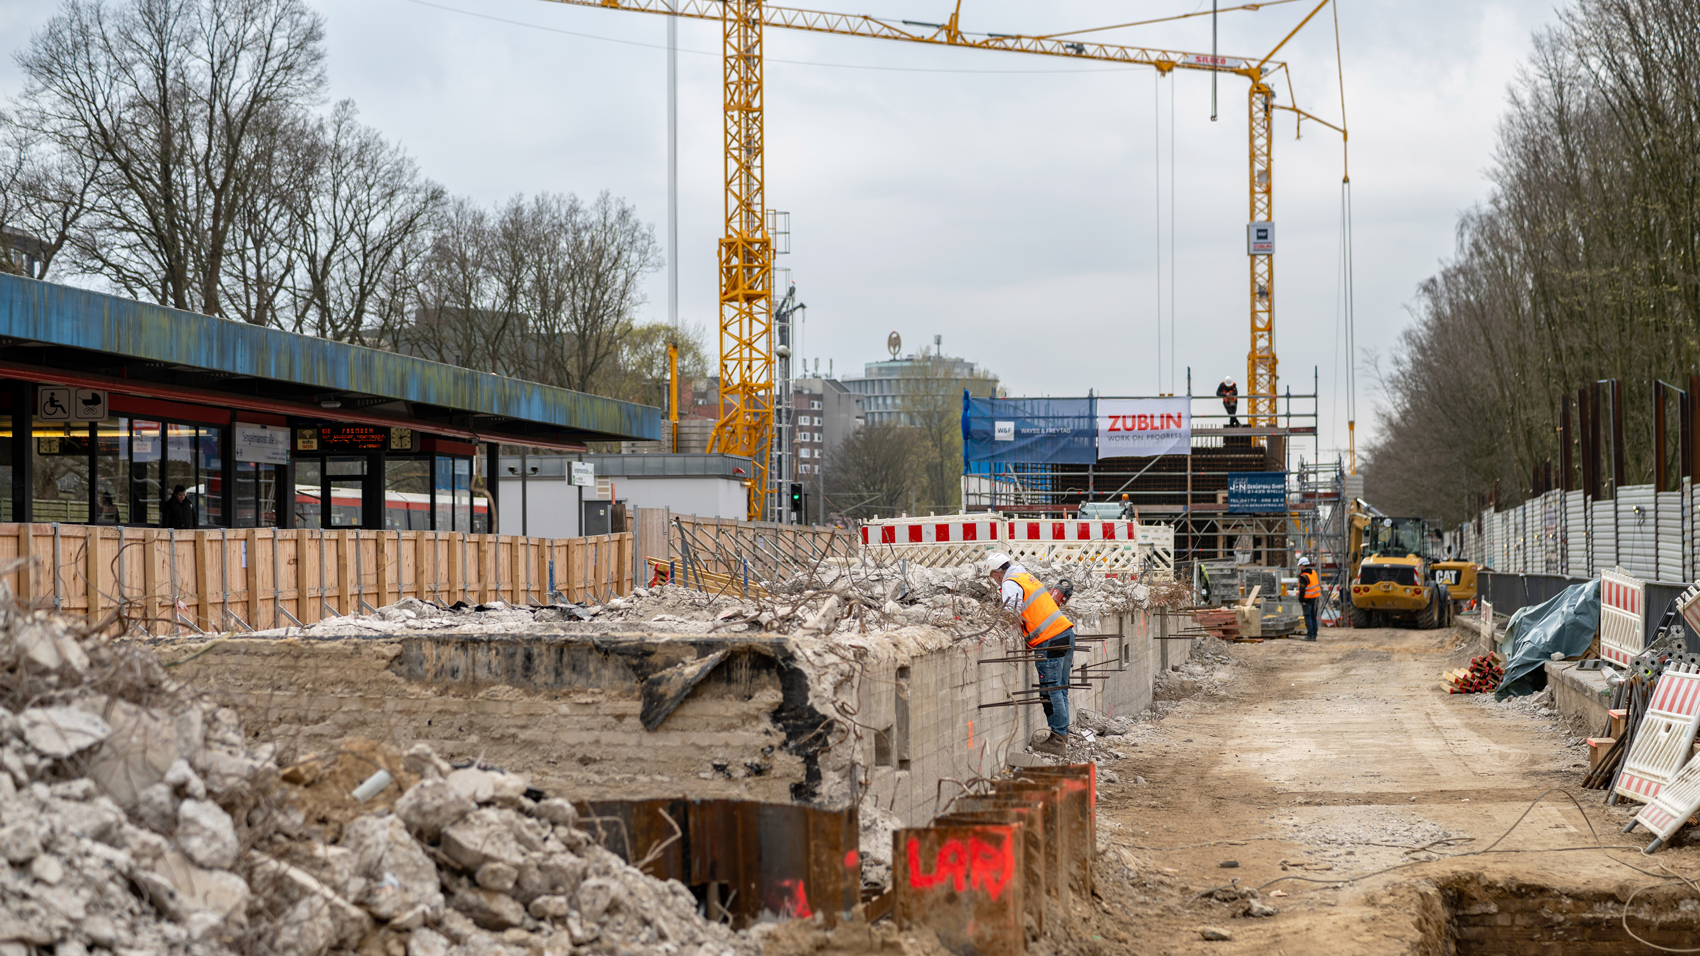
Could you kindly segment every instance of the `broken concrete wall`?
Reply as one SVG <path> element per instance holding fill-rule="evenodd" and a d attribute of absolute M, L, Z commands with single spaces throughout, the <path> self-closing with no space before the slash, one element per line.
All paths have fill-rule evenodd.
<path fill-rule="evenodd" d="M 707 635 L 629 632 L 465 633 L 443 630 L 338 640 L 237 636 L 211 646 L 202 641 L 155 641 L 166 660 L 185 659 L 175 674 L 221 695 L 240 710 L 246 723 L 300 753 L 322 750 L 353 734 L 407 745 L 423 741 L 450 761 L 477 760 L 527 774 L 546 792 L 574 799 L 635 800 L 684 796 L 803 803 L 829 808 L 875 803 L 907 825 L 923 825 L 953 793 L 949 781 L 996 775 L 1045 723 L 1038 705 L 1000 706 L 1035 686 L 1034 668 L 1013 641 L 997 630 L 970 641 L 920 625 L 867 633 Z M 1073 691 L 1073 706 L 1112 716 L 1135 715 L 1150 703 L 1155 675 L 1186 658 L 1191 641 L 1155 640 L 1173 628 L 1161 614 L 1139 611 L 1082 620 L 1081 635 L 1111 635 L 1107 640 L 1081 642 L 1076 671 L 1090 676 L 1091 689 Z M 703 664 L 688 686 L 666 681 Z M 661 714 L 673 694 L 677 706 Z"/>
<path fill-rule="evenodd" d="M 237 637 L 211 647 L 200 641 L 157 641 L 154 646 L 167 661 L 201 653 L 176 669 L 177 675 L 224 698 L 285 748 L 304 753 L 326 749 L 345 736 L 358 735 L 404 744 L 426 743 L 449 761 L 477 760 L 528 774 L 544 791 L 574 799 L 640 799 L 687 794 L 694 797 L 791 802 L 810 776 L 806 754 L 787 747 L 786 718 L 798 709 L 787 705 L 780 642 L 723 638 L 695 641 L 607 635 L 577 637 L 432 634 L 399 639 L 308 641 Z M 685 659 L 721 650 L 733 651 L 653 731 L 643 728 L 643 681 Z M 792 719 L 792 737 L 807 738 L 813 732 L 805 712 Z M 799 688 L 790 697 L 807 702 Z"/>

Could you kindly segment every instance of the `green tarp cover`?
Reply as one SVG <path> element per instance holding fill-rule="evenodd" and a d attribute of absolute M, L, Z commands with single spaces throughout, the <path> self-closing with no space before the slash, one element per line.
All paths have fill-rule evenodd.
<path fill-rule="evenodd" d="M 1496 700 L 1536 693 L 1547 687 L 1545 665 L 1556 651 L 1567 657 L 1578 656 L 1586 651 L 1598 630 L 1600 615 L 1600 581 L 1596 579 L 1583 584 L 1573 585 L 1542 604 L 1519 609 L 1511 616 L 1500 651 L 1506 660 L 1502 683 L 1495 693 Z"/>

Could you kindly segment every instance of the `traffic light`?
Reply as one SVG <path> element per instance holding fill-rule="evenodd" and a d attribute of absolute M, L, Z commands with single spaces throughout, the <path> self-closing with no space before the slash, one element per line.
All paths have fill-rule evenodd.
<path fill-rule="evenodd" d="M 793 517 L 800 519 L 803 513 L 804 495 L 803 484 L 799 482 L 790 482 L 789 487 L 789 493 L 790 511 Z"/>

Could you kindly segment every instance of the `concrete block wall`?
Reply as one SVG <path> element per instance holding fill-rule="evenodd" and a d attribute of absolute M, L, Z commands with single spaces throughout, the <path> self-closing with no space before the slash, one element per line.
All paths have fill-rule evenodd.
<path fill-rule="evenodd" d="M 1030 738 L 1046 725 L 1040 706 L 984 706 L 1008 702 L 1012 693 L 1033 691 L 1037 676 L 1030 661 L 981 663 L 1004 658 L 1025 657 L 1011 640 L 981 643 L 968 643 L 890 663 L 869 665 L 862 676 L 855 730 L 865 772 L 856 797 L 895 813 L 905 825 L 918 826 L 930 820 L 964 783 L 978 777 L 993 777 L 1005 770 L 1008 753 L 1024 751 Z M 1106 642 L 1081 643 L 1075 658 L 1077 684 L 1082 665 L 1108 661 L 1112 666 L 1093 669 L 1092 689 L 1071 691 L 1071 706 L 1117 716 L 1134 716 L 1151 704 L 1157 674 L 1188 659 L 1193 640 L 1158 640 L 1182 629 L 1180 616 L 1144 612 L 1083 621 L 1080 633 L 1116 635 Z"/>

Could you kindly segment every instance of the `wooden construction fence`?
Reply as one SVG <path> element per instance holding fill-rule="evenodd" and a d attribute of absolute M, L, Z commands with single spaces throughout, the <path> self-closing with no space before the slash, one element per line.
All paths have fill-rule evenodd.
<path fill-rule="evenodd" d="M 409 596 L 441 604 L 501 601 L 519 604 L 550 603 L 552 590 L 567 602 L 599 601 L 632 591 L 633 545 L 631 533 L 564 539 L 427 531 L 227 529 L 185 531 L 79 525 L 0 523 L 0 565 L 17 558 L 29 559 L 0 578 L 20 601 L 98 618 L 124 602 L 132 602 L 131 616 L 156 635 L 211 631 L 252 630 L 309 624 L 331 617 L 360 614 Z"/>

